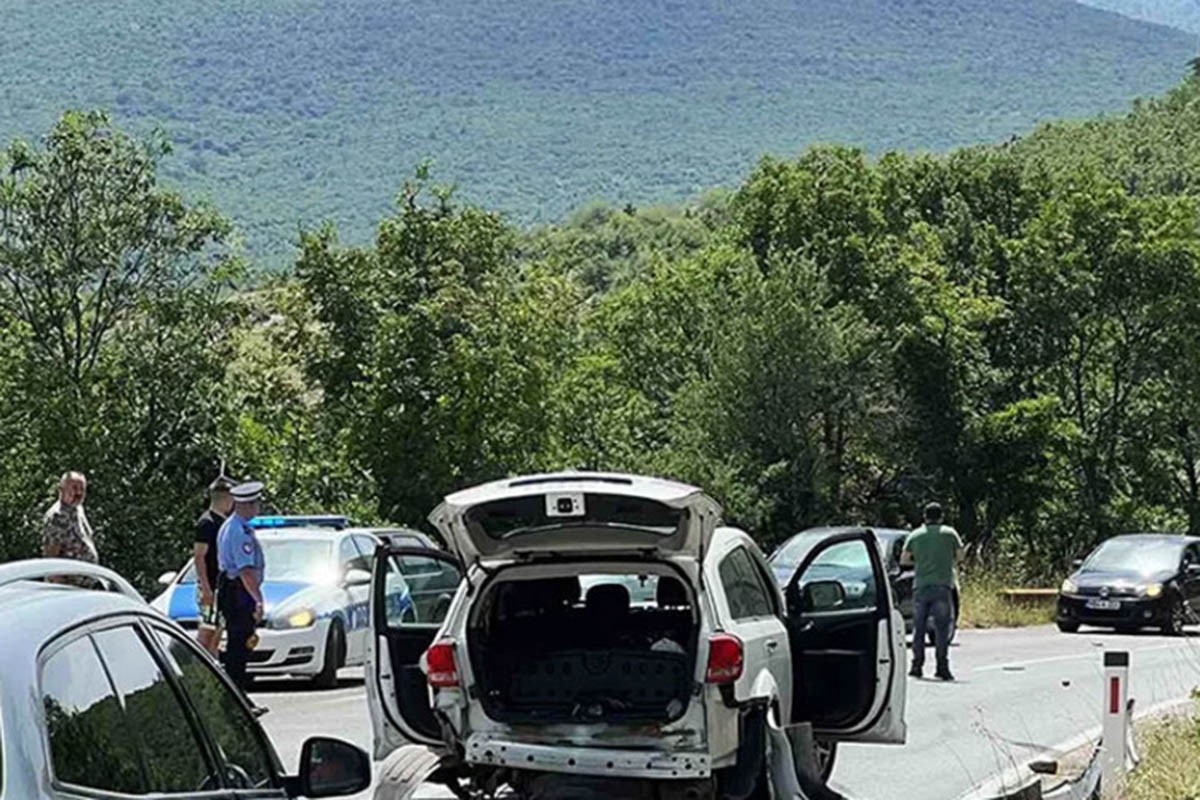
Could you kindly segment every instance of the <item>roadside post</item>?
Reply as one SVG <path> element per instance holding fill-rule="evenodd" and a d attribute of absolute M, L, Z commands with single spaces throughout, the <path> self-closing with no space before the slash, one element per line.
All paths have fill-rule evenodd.
<path fill-rule="evenodd" d="M 1124 787 L 1130 716 L 1127 712 L 1128 698 L 1129 657 L 1128 651 L 1109 651 L 1104 653 L 1104 689 L 1100 761 L 1101 765 L 1101 795 L 1104 800 L 1117 800 Z"/>

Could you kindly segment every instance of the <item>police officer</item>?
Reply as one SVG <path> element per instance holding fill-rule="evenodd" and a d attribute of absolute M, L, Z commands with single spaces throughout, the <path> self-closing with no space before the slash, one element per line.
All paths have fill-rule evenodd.
<path fill-rule="evenodd" d="M 261 482 L 248 482 L 233 487 L 231 493 L 234 503 L 233 512 L 222 525 L 218 535 L 218 602 L 227 632 L 225 667 L 231 679 L 243 690 L 247 688 L 246 664 L 249 650 L 248 641 L 255 633 L 256 624 L 263 618 L 263 597 L 261 589 L 264 567 L 263 552 L 249 521 L 259 513 L 260 499 L 264 488 Z"/>

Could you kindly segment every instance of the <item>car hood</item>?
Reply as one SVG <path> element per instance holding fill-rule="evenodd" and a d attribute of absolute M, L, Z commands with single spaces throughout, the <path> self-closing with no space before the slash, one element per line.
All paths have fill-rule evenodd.
<path fill-rule="evenodd" d="M 464 563 L 504 561 L 520 556 L 539 554 L 574 558 L 585 554 L 652 551 L 660 555 L 699 555 L 720 523 L 721 507 L 696 487 L 661 479 L 619 474 L 572 472 L 514 478 L 470 488 L 448 496 L 428 517 Z"/>
<path fill-rule="evenodd" d="M 1163 571 L 1147 574 L 1122 570 L 1091 570 L 1087 571 L 1078 571 L 1070 578 L 1078 587 L 1086 588 L 1111 587 L 1109 588 L 1140 586 L 1150 583 L 1160 583 L 1168 581 L 1174 577 L 1174 571 Z"/>
<path fill-rule="evenodd" d="M 167 614 L 173 619 L 192 619 L 200 617 L 196 598 L 196 588 L 194 584 L 179 584 L 173 589 L 167 608 Z M 280 604 L 301 592 L 316 585 L 306 582 L 284 581 L 272 581 L 268 580 L 261 585 L 264 602 L 264 613 L 269 613 L 273 607 Z"/>

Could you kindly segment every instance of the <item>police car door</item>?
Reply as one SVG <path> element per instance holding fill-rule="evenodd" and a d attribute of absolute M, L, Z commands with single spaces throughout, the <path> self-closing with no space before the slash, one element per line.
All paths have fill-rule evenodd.
<path fill-rule="evenodd" d="M 809 552 L 785 589 L 793 675 L 792 723 L 811 723 L 817 736 L 826 741 L 857 741 L 883 743 L 904 743 L 906 735 L 904 717 L 906 684 L 904 624 L 894 604 L 875 534 L 865 530 L 826 538 Z"/>
<path fill-rule="evenodd" d="M 413 743 L 438 747 L 443 745 L 431 704 L 431 693 L 420 664 L 422 656 L 434 641 L 447 615 L 461 579 L 462 570 L 456 558 L 440 550 L 418 547 L 402 547 L 380 544 L 374 557 L 371 605 L 371 642 L 368 648 L 366 679 L 377 760 L 404 744 Z"/>

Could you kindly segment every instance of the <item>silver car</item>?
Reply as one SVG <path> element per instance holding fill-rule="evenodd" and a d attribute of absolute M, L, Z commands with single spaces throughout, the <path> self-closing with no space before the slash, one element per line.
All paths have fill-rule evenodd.
<path fill-rule="evenodd" d="M 719 504 L 695 487 L 652 478 L 620 474 L 566 473 L 508 479 L 451 494 L 430 516 L 454 554 L 402 547 L 381 548 L 375 561 L 367 688 L 379 768 L 377 798 L 407 798 L 430 776 L 473 796 L 488 797 L 500 787 L 526 798 L 577 796 L 748 798 L 770 785 L 778 796 L 795 796 L 805 777 L 828 775 L 837 741 L 904 743 L 905 629 L 892 600 L 879 549 L 869 531 L 835 536 L 813 548 L 786 587 L 778 588 L 760 550 L 747 533 L 723 525 Z M 407 619 L 387 602 L 391 582 L 404 579 L 417 594 L 420 581 L 447 583 L 450 575 L 457 585 L 454 594 L 419 616 Z M 869 568 L 852 586 L 821 576 L 828 557 L 855 552 Z"/>
<path fill-rule="evenodd" d="M 105 568 L 73 561 L 41 559 L 0 565 L 0 683 L 0 796 L 17 800 L 40 800 L 109 797 L 201 800 L 340 796 L 360 792 L 370 784 L 370 757 L 353 745 L 319 736 L 304 743 L 299 776 L 285 776 L 272 745 L 241 693 L 179 626 L 152 609 L 125 580 Z M 95 590 L 42 581 L 59 575 L 91 580 Z"/>

